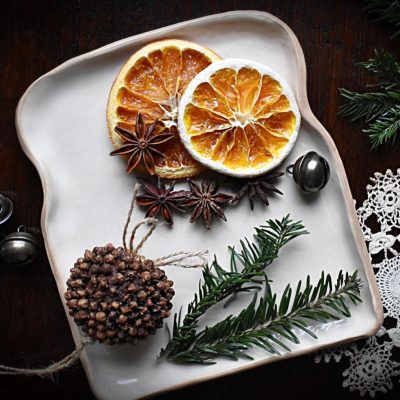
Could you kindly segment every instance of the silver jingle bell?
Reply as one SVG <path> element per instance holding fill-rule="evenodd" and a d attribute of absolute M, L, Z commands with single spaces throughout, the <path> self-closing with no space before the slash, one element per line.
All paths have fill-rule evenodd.
<path fill-rule="evenodd" d="M 6 236 L 0 243 L 0 259 L 7 264 L 18 266 L 24 266 L 29 264 L 35 260 L 38 255 L 41 247 L 35 237 L 26 231 L 25 227 L 22 224 L 17 230 L 17 231 Z"/>
<path fill-rule="evenodd" d="M 11 200 L 7 197 L 4 195 L 0 193 L 0 224 L 2 224 L 6 222 L 11 216 L 13 212 L 13 204 Z"/>
<path fill-rule="evenodd" d="M 287 172 L 293 175 L 293 179 L 303 192 L 308 193 L 314 193 L 319 191 L 325 187 L 329 180 L 330 176 L 330 168 L 326 159 L 314 151 L 310 151 L 297 159 L 295 163 L 287 167 Z"/>

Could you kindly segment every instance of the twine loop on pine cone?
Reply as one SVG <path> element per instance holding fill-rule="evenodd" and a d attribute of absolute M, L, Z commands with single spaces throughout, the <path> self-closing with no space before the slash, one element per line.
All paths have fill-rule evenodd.
<path fill-rule="evenodd" d="M 150 217 L 145 218 L 137 223 L 132 230 L 129 242 L 129 248 L 127 245 L 126 238 L 133 211 L 136 198 L 141 185 L 137 183 L 134 187 L 133 194 L 126 222 L 124 227 L 122 240 L 124 249 L 131 251 L 135 255 L 137 255 L 139 251 L 158 226 L 158 219 Z M 187 268 L 192 268 L 203 267 L 208 263 L 205 255 L 209 252 L 205 250 L 203 251 L 193 252 L 183 251 L 179 251 L 154 260 L 155 266 L 163 266 L 172 265 Z M 137 232 L 140 227 L 145 224 L 150 225 L 150 227 L 139 243 L 134 247 L 132 246 Z M 184 263 L 183 261 L 187 261 L 191 259 L 197 259 L 201 260 L 197 263 L 191 264 Z"/>
<path fill-rule="evenodd" d="M 129 248 L 126 243 L 126 238 L 134 207 L 135 202 L 139 188 L 140 188 L 140 184 L 135 184 L 132 198 L 127 218 L 124 228 L 123 232 L 123 236 L 122 240 L 124 249 L 132 252 L 135 256 L 142 247 L 146 241 L 151 235 L 157 226 L 157 219 L 148 217 L 138 222 L 134 227 L 131 234 L 129 242 Z M 139 243 L 134 249 L 133 244 L 137 230 L 144 224 L 150 225 L 150 228 Z"/>

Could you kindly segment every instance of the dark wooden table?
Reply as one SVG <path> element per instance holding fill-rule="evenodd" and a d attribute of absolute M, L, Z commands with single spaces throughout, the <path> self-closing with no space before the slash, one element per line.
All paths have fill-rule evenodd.
<path fill-rule="evenodd" d="M 354 197 L 360 203 L 365 197 L 365 187 L 373 172 L 400 167 L 399 145 L 372 152 L 367 137 L 361 133 L 361 126 L 336 117 L 339 100 L 338 87 L 346 87 L 356 90 L 364 87 L 367 78 L 354 66 L 354 62 L 369 59 L 374 48 L 383 46 L 399 55 L 399 41 L 390 41 L 390 29 L 386 26 L 373 24 L 370 17 L 362 12 L 363 2 L 354 0 L 322 1 L 317 0 L 209 1 L 130 1 L 126 0 L 78 1 L 7 1 L 1 2 L 0 47 L 0 97 L 1 101 L 0 124 L 0 190 L 14 200 L 15 212 L 11 220 L 0 227 L 2 233 L 10 232 L 23 223 L 40 238 L 40 216 L 43 198 L 40 180 L 35 169 L 19 147 L 14 122 L 14 113 L 19 98 L 35 79 L 66 60 L 122 38 L 189 19 L 236 9 L 255 9 L 268 11 L 285 21 L 294 31 L 303 47 L 308 69 L 308 96 L 314 113 L 332 135 L 342 157 Z M 58 360 L 71 352 L 74 346 L 65 315 L 47 259 L 44 255 L 42 259 L 27 269 L 14 269 L 0 265 L 0 363 L 22 367 L 46 365 L 50 360 Z M 342 376 L 346 363 L 323 365 L 315 365 L 312 357 L 306 356 L 262 367 L 233 376 L 202 384 L 158 397 L 160 399 L 225 399 L 230 398 L 253 399 L 279 398 L 312 399 L 357 399 L 358 395 L 341 388 Z M 83 369 L 79 365 L 74 369 L 58 374 L 53 380 L 37 378 L 13 377 L 0 377 L 0 398 L 6 400 L 31 398 L 52 399 L 93 399 Z M 398 383 L 394 390 L 377 398 L 399 399 L 400 387 Z"/>

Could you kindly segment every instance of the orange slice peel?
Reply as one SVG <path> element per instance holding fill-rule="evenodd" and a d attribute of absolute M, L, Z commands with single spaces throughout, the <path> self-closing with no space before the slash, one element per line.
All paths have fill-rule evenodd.
<path fill-rule="evenodd" d="M 193 158 L 207 167 L 224 174 L 239 177 L 249 177 L 261 175 L 278 166 L 290 152 L 297 138 L 300 125 L 300 114 L 293 92 L 282 76 L 266 66 L 246 59 L 227 59 L 220 61 L 216 61 L 202 71 L 191 81 L 179 102 L 178 113 L 178 130 L 183 144 Z"/>
<path fill-rule="evenodd" d="M 200 45 L 187 41 L 175 39 L 169 39 L 151 43 L 136 51 L 123 66 L 119 72 L 111 88 L 107 106 L 107 120 L 111 141 L 117 149 L 126 144 L 115 128 L 121 128 L 134 133 L 138 113 L 142 114 L 145 125 L 151 125 L 157 118 L 164 126 L 163 133 L 171 133 L 175 136 L 165 144 L 159 145 L 158 150 L 165 156 L 155 156 L 154 161 L 154 171 L 159 177 L 174 179 L 194 176 L 204 170 L 204 166 L 193 159 L 182 144 L 177 129 L 177 108 L 182 95 L 190 81 L 201 71 L 213 62 L 220 59 L 216 53 Z"/>

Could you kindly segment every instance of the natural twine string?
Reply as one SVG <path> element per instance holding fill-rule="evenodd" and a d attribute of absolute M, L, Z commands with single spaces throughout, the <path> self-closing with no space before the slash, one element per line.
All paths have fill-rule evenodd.
<path fill-rule="evenodd" d="M 205 256 L 209 252 L 206 250 L 203 251 L 195 252 L 180 251 L 160 258 L 157 258 L 154 262 L 155 266 L 161 266 L 172 265 L 181 267 L 186 268 L 193 268 L 202 267 L 206 265 L 208 261 Z M 201 261 L 201 263 L 191 265 L 186 263 L 182 263 L 181 261 L 187 260 L 191 258 L 199 258 Z"/>
<path fill-rule="evenodd" d="M 131 251 L 136 256 L 141 248 L 157 227 L 157 219 L 153 218 L 145 218 L 136 224 L 133 229 L 131 235 L 128 248 L 126 244 L 126 238 L 134 207 L 135 201 L 141 184 L 135 184 L 132 199 L 128 213 L 127 219 L 124 227 L 122 240 L 124 249 Z M 0 364 L 0 375 L 19 375 L 30 376 L 51 377 L 53 374 L 72 366 L 79 360 L 80 354 L 86 345 L 93 343 L 90 339 L 83 339 L 80 346 L 61 360 L 42 368 L 19 368 L 6 366 Z M 177 266 L 185 268 L 193 268 L 205 266 L 207 262 L 206 255 L 207 251 L 190 252 L 184 251 L 179 251 L 157 259 L 153 261 L 155 266 Z M 139 243 L 133 249 L 133 244 L 137 230 L 144 224 L 150 225 L 150 227 Z M 193 264 L 189 264 L 184 262 L 196 258 L 202 261 Z"/>
<path fill-rule="evenodd" d="M 81 346 L 77 348 L 71 353 L 59 361 L 42 368 L 18 368 L 0 365 L 0 375 L 19 375 L 30 376 L 51 377 L 55 373 L 72 366 L 79 360 L 80 353 L 86 344 L 91 342 L 86 341 L 82 341 Z"/>

